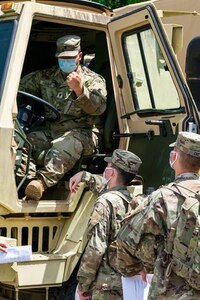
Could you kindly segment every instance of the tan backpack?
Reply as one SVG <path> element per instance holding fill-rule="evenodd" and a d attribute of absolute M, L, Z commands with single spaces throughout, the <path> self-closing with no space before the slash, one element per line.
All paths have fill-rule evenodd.
<path fill-rule="evenodd" d="M 164 188 L 171 189 L 176 194 L 183 197 L 184 201 L 181 207 L 180 213 L 179 213 L 177 218 L 171 227 L 169 235 L 168 235 L 165 247 L 165 251 L 169 259 L 169 263 L 167 267 L 165 280 L 168 281 L 171 271 L 172 271 L 179 276 L 185 279 L 191 287 L 195 289 L 200 290 L 200 181 L 194 180 L 189 180 L 184 182 L 184 185 L 175 183 L 169 186 L 163 187 Z"/>

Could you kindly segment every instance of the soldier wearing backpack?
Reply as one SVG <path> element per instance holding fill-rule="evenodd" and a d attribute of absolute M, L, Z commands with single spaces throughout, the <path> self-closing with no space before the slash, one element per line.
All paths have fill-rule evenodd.
<path fill-rule="evenodd" d="M 112 241 L 114 241 L 121 226 L 121 222 L 128 210 L 130 200 L 132 198 L 127 186 L 135 177 L 138 172 L 141 161 L 139 157 L 132 153 L 126 150 L 116 149 L 113 153 L 112 157 L 106 157 L 105 160 L 108 164 L 104 172 L 104 176 L 93 175 L 88 172 L 79 172 L 71 178 L 69 185 L 71 192 L 76 191 L 77 187 L 81 181 L 86 183 L 91 190 L 98 193 L 98 197 L 95 203 L 94 208 L 89 221 L 87 234 L 88 242 L 85 251 L 83 255 L 78 273 L 78 291 L 80 300 L 123 300 L 122 291 L 121 276 L 114 267 L 114 260 L 116 257 L 116 247 L 113 255 L 108 253 L 108 248 Z M 110 260 L 112 258 L 112 264 Z"/>
<path fill-rule="evenodd" d="M 175 181 L 168 185 L 161 187 L 150 195 L 144 198 L 142 203 L 124 220 L 124 224 L 120 230 L 117 239 L 117 250 L 118 268 L 121 273 L 126 276 L 131 276 L 137 274 L 140 270 L 141 262 L 148 272 L 153 266 L 154 270 L 154 274 L 151 287 L 149 293 L 148 300 L 172 300 L 176 299 L 183 300 L 200 300 L 200 192 L 200 181 L 199 177 L 200 163 L 200 135 L 188 132 L 180 132 L 175 143 L 169 146 L 175 147 L 170 154 L 170 158 L 169 162 L 171 166 L 175 171 Z"/>

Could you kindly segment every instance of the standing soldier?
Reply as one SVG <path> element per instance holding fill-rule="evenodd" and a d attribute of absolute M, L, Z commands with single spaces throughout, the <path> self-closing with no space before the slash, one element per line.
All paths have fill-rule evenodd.
<path fill-rule="evenodd" d="M 174 146 L 174 150 L 171 150 L 169 164 L 175 171 L 175 181 L 167 185 L 160 188 L 144 199 L 142 204 L 134 210 L 120 230 L 117 238 L 118 270 L 123 274 L 128 276 L 135 275 L 140 269 L 140 262 L 145 268 L 154 267 L 154 275 L 148 298 L 150 300 L 195 300 L 200 299 L 200 198 L 199 194 L 200 190 L 199 169 L 200 171 L 200 135 L 188 132 L 180 132 L 175 143 L 169 146 Z"/>
<path fill-rule="evenodd" d="M 75 35 L 68 35 L 58 39 L 56 56 L 58 59 L 58 66 L 53 66 L 51 69 L 33 72 L 25 76 L 21 81 L 20 86 L 20 90 L 30 93 L 43 98 L 55 107 L 59 112 L 61 116 L 59 121 L 53 122 L 46 122 L 46 126 L 37 131 L 31 132 L 27 135 L 28 139 L 32 145 L 32 154 L 36 164 L 42 166 L 36 173 L 36 178 L 27 185 L 25 192 L 27 199 L 40 200 L 45 189 L 54 185 L 72 168 L 82 155 L 91 155 L 94 151 L 97 144 L 97 137 L 93 131 L 97 131 L 96 124 L 100 124 L 99 117 L 105 110 L 106 106 L 106 89 L 105 80 L 99 75 L 85 67 L 80 65 L 82 54 L 80 46 L 80 37 Z M 48 116 L 52 113 L 47 112 Z"/>
<path fill-rule="evenodd" d="M 112 241 L 114 241 L 121 225 L 121 222 L 128 210 L 129 202 L 131 198 L 127 185 L 134 179 L 138 171 L 141 161 L 139 157 L 128 151 L 118 149 L 113 152 L 113 156 L 105 159 L 108 164 L 104 171 L 103 182 L 101 176 L 91 174 L 87 172 L 79 172 L 70 179 L 70 188 L 71 192 L 76 191 L 78 184 L 82 181 L 86 182 L 89 186 L 91 190 L 101 192 L 94 206 L 88 226 L 88 241 L 81 263 L 78 274 L 78 287 L 79 295 L 81 300 L 87 299 L 100 300 L 123 300 L 121 281 L 121 275 L 116 270 L 115 260 L 111 263 L 110 258 L 116 259 L 116 248 L 112 250 L 115 253 L 108 253 L 108 248 Z"/>

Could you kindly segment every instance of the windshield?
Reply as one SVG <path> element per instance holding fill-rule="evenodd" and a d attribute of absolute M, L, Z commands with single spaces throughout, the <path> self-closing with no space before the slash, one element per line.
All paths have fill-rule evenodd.
<path fill-rule="evenodd" d="M 13 38 L 15 31 L 17 23 L 17 21 L 16 20 L 2 21 L 4 20 L 0 21 L 0 54 L 1 52 L 0 59 L 0 96 L 1 96 L 3 89 L 4 82 L 8 64 L 10 57 L 13 42 Z"/>

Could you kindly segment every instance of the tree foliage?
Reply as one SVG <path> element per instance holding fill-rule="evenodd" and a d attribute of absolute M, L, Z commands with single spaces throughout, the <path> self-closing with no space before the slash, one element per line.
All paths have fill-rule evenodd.
<path fill-rule="evenodd" d="M 143 2 L 146 0 L 92 0 L 93 2 L 97 2 L 101 4 L 105 5 L 113 9 L 116 8 L 117 8 L 127 5 L 135 3 Z"/>

